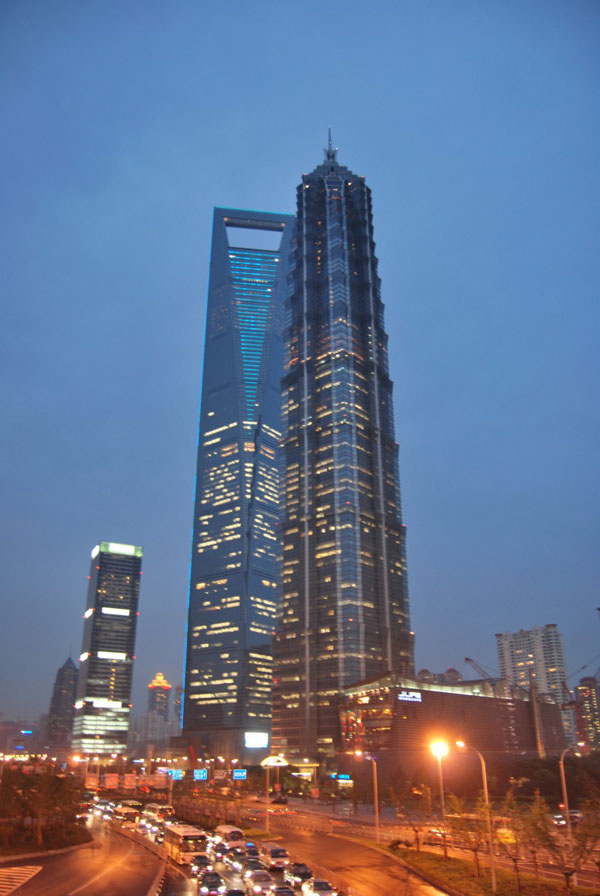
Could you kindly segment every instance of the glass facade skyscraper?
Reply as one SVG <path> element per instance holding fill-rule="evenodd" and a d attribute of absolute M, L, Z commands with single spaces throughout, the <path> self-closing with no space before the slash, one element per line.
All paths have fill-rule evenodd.
<path fill-rule="evenodd" d="M 401 516 L 399 476 L 387 343 L 373 235 L 371 193 L 363 178 L 339 164 L 330 140 L 324 161 L 298 186 L 296 232 L 290 264 L 290 280 L 284 336 L 285 364 L 282 393 L 285 482 L 283 533 L 283 597 L 277 625 L 273 694 L 273 749 L 294 758 L 332 754 L 339 743 L 338 703 L 342 690 L 350 684 L 389 672 L 413 674 L 413 636 L 410 630 L 404 528 Z"/>
<path fill-rule="evenodd" d="M 85 754 L 126 753 L 131 705 L 131 692 L 141 568 L 143 551 L 140 546 L 108 542 L 102 542 L 92 550 L 82 649 L 73 727 L 72 749 Z"/>
<path fill-rule="evenodd" d="M 280 594 L 281 554 L 279 496 L 280 387 L 282 363 L 281 329 L 293 216 L 218 208 L 214 212 L 204 354 L 189 603 L 182 735 L 196 750 L 241 757 L 245 743 L 265 743 L 271 724 L 272 635 Z"/>
<path fill-rule="evenodd" d="M 57 672 L 49 709 L 47 728 L 47 743 L 53 750 L 60 749 L 66 749 L 70 748 L 73 722 L 74 705 L 76 697 L 78 670 L 70 656 Z"/>

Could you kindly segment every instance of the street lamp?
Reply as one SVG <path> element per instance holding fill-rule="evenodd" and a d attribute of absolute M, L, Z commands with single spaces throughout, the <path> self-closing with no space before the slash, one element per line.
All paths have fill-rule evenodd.
<path fill-rule="evenodd" d="M 447 743 L 443 741 L 436 741 L 430 744 L 431 753 L 437 758 L 438 764 L 438 775 L 439 779 L 440 801 L 442 820 L 445 820 L 445 807 L 442 770 L 442 760 L 448 753 L 449 749 Z"/>
<path fill-rule="evenodd" d="M 269 813 L 270 791 L 270 783 L 269 778 L 270 768 L 274 767 L 278 768 L 284 766 L 289 766 L 287 761 L 282 755 L 275 755 L 267 757 L 261 761 L 260 765 L 265 768 L 266 776 L 266 810 L 265 829 L 268 834 L 269 832 Z"/>
<path fill-rule="evenodd" d="M 496 879 L 494 859 L 494 852 L 492 828 L 491 815 L 489 800 L 487 776 L 486 764 L 483 756 L 480 751 L 462 741 L 456 741 L 456 746 L 460 749 L 468 749 L 477 754 L 480 761 L 482 777 L 484 800 L 485 805 L 490 861 L 490 871 L 492 892 L 496 893 Z"/>
<path fill-rule="evenodd" d="M 568 746 L 560 753 L 559 763 L 562 792 L 567 827 L 567 831 L 569 842 L 572 843 L 572 831 L 570 814 L 569 809 L 568 797 L 564 765 L 564 758 L 567 753 L 576 749 L 572 746 Z M 578 743 L 576 747 L 583 747 L 584 743 Z"/>
<path fill-rule="evenodd" d="M 364 753 L 360 750 L 356 750 L 354 755 L 358 758 L 364 758 L 371 761 L 372 765 L 373 779 L 374 803 L 376 835 L 376 840 L 378 843 L 380 839 L 379 820 L 378 788 L 377 764 L 375 758 L 369 754 Z"/>

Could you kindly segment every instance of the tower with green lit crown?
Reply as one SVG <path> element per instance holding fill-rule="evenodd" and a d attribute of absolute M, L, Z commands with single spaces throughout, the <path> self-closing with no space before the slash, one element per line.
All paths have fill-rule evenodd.
<path fill-rule="evenodd" d="M 84 615 L 84 629 L 74 716 L 72 746 L 73 750 L 85 754 L 126 753 L 131 706 L 131 695 L 142 559 L 143 551 L 141 546 L 111 542 L 101 542 L 92 549 L 87 600 Z"/>
<path fill-rule="evenodd" d="M 214 212 L 204 354 L 190 584 L 182 735 L 196 751 L 233 757 L 242 755 L 246 745 L 267 744 L 270 732 L 272 658 L 271 643 L 277 604 L 280 598 L 279 443 L 281 435 L 280 384 L 282 368 L 282 316 L 294 220 L 292 216 L 218 208 Z"/>

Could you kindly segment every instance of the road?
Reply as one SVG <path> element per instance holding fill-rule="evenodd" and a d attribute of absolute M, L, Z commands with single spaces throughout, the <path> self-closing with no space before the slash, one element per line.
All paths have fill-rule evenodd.
<path fill-rule="evenodd" d="M 39 867 L 37 873 L 17 889 L 17 896 L 145 896 L 161 865 L 160 860 L 144 849 L 109 830 L 96 830 L 94 845 L 87 845 L 71 852 L 47 857 L 23 860 L 9 867 L 16 869 Z M 8 878 L 9 866 L 3 864 L 0 868 L 0 894 L 3 894 L 2 877 Z"/>
<path fill-rule="evenodd" d="M 343 876 L 345 885 L 361 896 L 437 896 L 442 896 L 443 891 L 425 883 L 413 875 L 409 875 L 399 863 L 375 850 L 370 848 L 334 835 L 304 830 L 293 831 L 287 826 L 283 838 L 286 846 L 293 855 L 298 856 L 312 867 L 316 865 L 328 869 L 334 877 Z"/>

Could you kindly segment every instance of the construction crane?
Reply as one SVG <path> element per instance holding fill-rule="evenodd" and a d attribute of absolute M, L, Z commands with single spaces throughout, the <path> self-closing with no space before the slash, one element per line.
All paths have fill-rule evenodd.
<path fill-rule="evenodd" d="M 469 664 L 480 676 L 483 680 L 492 681 L 496 681 L 498 676 L 494 676 L 490 674 L 490 672 L 485 670 L 481 665 L 471 658 L 465 656 L 464 662 Z"/>

